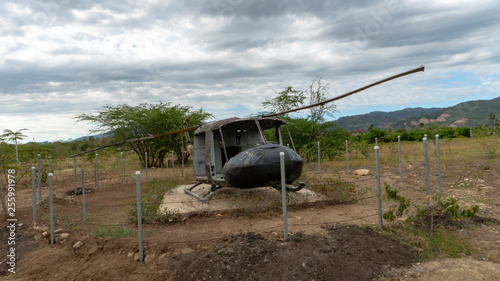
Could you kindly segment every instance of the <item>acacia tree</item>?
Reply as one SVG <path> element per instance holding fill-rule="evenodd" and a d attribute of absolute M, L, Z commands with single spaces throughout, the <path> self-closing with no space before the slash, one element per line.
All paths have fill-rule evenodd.
<path fill-rule="evenodd" d="M 183 121 L 190 116 L 190 125 L 199 125 L 213 115 L 201 109 L 195 111 L 189 106 L 173 105 L 161 102 L 158 104 L 151 104 L 143 103 L 136 106 L 130 106 L 125 104 L 114 106 L 109 105 L 105 106 L 95 114 L 81 114 L 75 117 L 79 121 L 85 121 L 96 124 L 97 128 L 91 131 L 91 133 L 100 132 L 106 132 L 113 136 L 114 141 L 121 141 L 153 135 L 175 130 L 182 129 Z M 128 143 L 138 155 L 141 162 L 145 165 L 145 154 L 147 151 L 148 159 L 147 167 L 159 167 L 170 151 L 175 151 L 178 157 L 182 157 L 181 139 L 181 135 L 170 135 L 164 137 L 153 139 Z"/>
<path fill-rule="evenodd" d="M 16 162 L 19 163 L 18 152 L 18 140 L 22 140 L 27 137 L 27 136 L 22 133 L 22 131 L 30 130 L 26 128 L 25 128 L 14 132 L 14 131 L 7 129 L 5 129 L 3 133 L 2 138 L 7 140 L 8 141 L 13 141 L 15 142 Z"/>

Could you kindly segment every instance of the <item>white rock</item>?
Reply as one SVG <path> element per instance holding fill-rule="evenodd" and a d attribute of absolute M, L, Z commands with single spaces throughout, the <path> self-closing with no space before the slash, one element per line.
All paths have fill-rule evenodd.
<path fill-rule="evenodd" d="M 370 172 L 370 170 L 366 169 L 358 169 L 354 171 L 354 174 L 357 175 L 365 176 L 369 174 Z"/>
<path fill-rule="evenodd" d="M 193 249 L 189 248 L 185 248 L 180 251 L 184 254 L 185 254 L 195 251 Z"/>
<path fill-rule="evenodd" d="M 67 239 L 69 236 L 69 234 L 67 233 L 63 233 L 59 236 L 63 239 Z"/>
<path fill-rule="evenodd" d="M 145 256 L 144 261 L 146 263 L 148 263 L 154 260 L 155 256 L 154 252 L 153 254 L 149 254 Z"/>
<path fill-rule="evenodd" d="M 78 249 L 84 245 L 84 242 L 80 241 L 77 241 L 73 246 L 74 249 Z"/>

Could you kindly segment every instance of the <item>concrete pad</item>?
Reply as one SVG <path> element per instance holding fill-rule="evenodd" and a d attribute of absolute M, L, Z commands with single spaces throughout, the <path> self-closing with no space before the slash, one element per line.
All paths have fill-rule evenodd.
<path fill-rule="evenodd" d="M 276 204 L 281 204 L 281 193 L 272 187 L 261 187 L 249 189 L 227 188 L 223 188 L 216 191 L 214 197 L 210 200 L 206 202 L 202 202 L 184 192 L 184 189 L 193 185 L 182 185 L 173 189 L 165 194 L 158 210 L 159 213 L 173 212 L 182 215 L 190 215 L 204 212 L 225 211 L 235 209 L 254 209 L 276 206 Z M 288 205 L 316 202 L 326 200 L 326 197 L 305 188 L 297 192 L 290 192 L 288 199 Z M 211 186 L 207 184 L 203 184 L 196 187 L 193 192 L 201 195 L 206 193 L 210 190 Z"/>

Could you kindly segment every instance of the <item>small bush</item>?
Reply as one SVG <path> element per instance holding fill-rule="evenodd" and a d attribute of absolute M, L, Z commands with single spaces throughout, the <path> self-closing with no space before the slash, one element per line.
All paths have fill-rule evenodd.
<path fill-rule="evenodd" d="M 392 205 L 387 212 L 383 214 L 383 218 L 389 222 L 393 221 L 398 217 L 400 217 L 408 213 L 408 208 L 410 205 L 410 200 L 406 199 L 406 198 L 399 195 L 398 194 L 398 190 L 394 189 L 393 189 L 389 186 L 391 185 L 385 184 L 385 189 L 386 193 L 385 198 L 386 199 L 395 201 L 399 203 L 399 205 Z"/>

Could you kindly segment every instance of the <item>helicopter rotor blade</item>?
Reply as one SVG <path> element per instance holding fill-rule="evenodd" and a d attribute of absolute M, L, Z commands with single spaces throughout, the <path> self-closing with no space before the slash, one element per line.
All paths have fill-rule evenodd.
<path fill-rule="evenodd" d="M 108 147 L 120 145 L 127 143 L 135 142 L 140 141 L 158 138 L 170 135 L 178 134 L 186 132 L 188 132 L 196 130 L 199 126 L 195 126 L 187 128 L 186 128 L 167 132 L 159 134 L 144 137 L 132 139 L 127 140 L 113 143 L 102 146 L 82 152 L 68 156 L 71 158 L 88 153 L 106 148 Z"/>
<path fill-rule="evenodd" d="M 322 105 L 341 99 L 356 93 L 377 85 L 397 78 L 418 72 L 424 71 L 425 66 L 421 65 L 423 66 L 389 77 L 384 79 L 365 86 L 344 94 L 321 102 L 294 109 L 289 110 L 277 113 L 262 115 L 264 117 L 273 117 L 289 113 Z"/>

